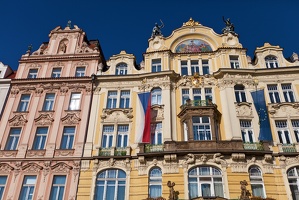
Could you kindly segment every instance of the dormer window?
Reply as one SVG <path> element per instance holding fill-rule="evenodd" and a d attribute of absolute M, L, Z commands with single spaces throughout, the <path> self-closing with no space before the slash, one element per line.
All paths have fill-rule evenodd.
<path fill-rule="evenodd" d="M 274 56 L 267 56 L 266 58 L 265 56 L 265 61 L 267 69 L 268 68 L 278 68 L 278 62 L 276 57 Z"/>
<path fill-rule="evenodd" d="M 121 63 L 117 65 L 116 68 L 115 75 L 127 75 L 127 64 L 125 63 Z"/>
<path fill-rule="evenodd" d="M 27 79 L 28 78 L 32 78 L 31 79 L 37 78 L 38 69 L 30 69 L 28 75 Z"/>

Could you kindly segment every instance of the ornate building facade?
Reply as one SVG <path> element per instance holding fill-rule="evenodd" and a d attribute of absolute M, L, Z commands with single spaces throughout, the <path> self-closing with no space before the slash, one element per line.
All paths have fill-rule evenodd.
<path fill-rule="evenodd" d="M 106 65 L 99 66 L 94 86 L 92 105 L 78 186 L 77 199 L 124 199 L 137 200 L 162 196 L 168 199 L 169 191 L 168 183 L 175 183 L 174 189 L 179 199 L 188 199 L 217 196 L 227 199 L 236 199 L 241 196 L 240 181 L 247 196 L 247 188 L 252 196 L 279 199 L 298 199 L 299 177 L 299 145 L 299 117 L 298 113 L 299 85 L 298 79 L 299 67 L 298 55 L 294 53 L 290 58 L 285 58 L 282 53 L 282 48 L 265 43 L 263 47 L 256 48 L 254 58 L 250 58 L 240 42 L 232 24 L 228 19 L 221 35 L 191 19 L 167 37 L 162 36 L 161 26 L 156 25 L 144 56 L 144 60 L 140 65 L 136 65 L 134 55 L 122 51 L 108 60 Z M 144 116 L 142 112 L 151 110 L 147 122 L 149 133 L 149 143 L 142 143 L 143 134 L 140 125 L 144 125 Z M 149 93 L 149 106 L 144 110 L 140 103 L 141 94 Z M 246 181 L 249 185 L 244 189 Z"/>
<path fill-rule="evenodd" d="M 76 26 L 72 27 L 70 23 L 65 28 L 57 27 L 50 32 L 49 36 L 50 40 L 42 44 L 37 51 L 31 52 L 31 46 L 21 58 L 15 78 L 11 82 L 11 88 L 1 121 L 0 126 L 1 133 L 0 138 L 1 145 L 0 154 L 0 199 L 76 199 L 77 188 L 81 162 L 89 116 L 93 84 L 90 76 L 97 71 L 98 65 L 104 61 L 98 40 L 88 40 L 84 31 Z"/>

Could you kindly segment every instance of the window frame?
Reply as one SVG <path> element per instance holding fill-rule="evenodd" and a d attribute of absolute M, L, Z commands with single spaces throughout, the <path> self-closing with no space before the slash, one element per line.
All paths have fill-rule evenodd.
<path fill-rule="evenodd" d="M 30 102 L 31 94 L 22 94 L 20 98 L 20 100 L 17 108 L 17 112 L 24 112 L 28 111 L 29 104 Z"/>
<path fill-rule="evenodd" d="M 255 196 L 265 198 L 266 196 L 265 188 L 263 179 L 262 172 L 260 168 L 256 166 L 251 166 L 248 171 L 249 174 L 250 182 L 252 190 L 252 195 Z M 253 187 L 254 186 L 258 186 L 256 185 L 262 186 L 261 191 L 262 189 L 261 193 L 262 191 L 262 196 L 258 196 L 257 194 L 253 194 L 255 193 Z M 258 174 L 254 174 L 250 171 L 254 170 L 258 171 Z"/>
<path fill-rule="evenodd" d="M 156 58 L 158 59 L 152 59 L 151 62 L 151 72 L 161 72 L 162 70 L 161 58 Z"/>
<path fill-rule="evenodd" d="M 27 77 L 29 79 L 36 79 L 38 75 L 38 69 L 36 68 L 33 68 L 29 69 Z"/>
<path fill-rule="evenodd" d="M 81 104 L 81 98 L 82 94 L 79 92 L 72 92 L 70 95 L 70 99 L 69 103 L 68 110 L 80 110 Z"/>
<path fill-rule="evenodd" d="M 292 84 L 290 83 L 285 83 L 281 84 L 281 87 L 283 95 L 285 102 L 294 102 L 296 101 L 295 98 L 294 92 L 292 86 Z"/>
<path fill-rule="evenodd" d="M 129 108 L 130 106 L 130 90 L 121 90 L 120 93 L 120 97 L 119 108 Z"/>
<path fill-rule="evenodd" d="M 151 105 L 162 105 L 162 89 L 160 88 L 153 88 L 151 91 Z"/>
<path fill-rule="evenodd" d="M 129 144 L 129 125 L 127 124 L 118 124 L 117 127 L 117 135 L 116 148 L 126 148 Z M 122 128 L 124 129 L 121 129 Z"/>
<path fill-rule="evenodd" d="M 157 198 L 162 196 L 162 172 L 161 168 L 157 167 L 154 167 L 150 169 L 148 179 L 148 193 L 150 198 Z M 159 195 L 153 195 L 153 189 L 157 188 L 157 186 L 159 190 L 160 188 Z M 158 172 L 158 174 L 153 174 L 154 172 Z"/>
<path fill-rule="evenodd" d="M 53 111 L 55 99 L 55 95 L 56 97 L 55 93 L 46 93 L 42 109 L 42 111 Z"/>
<path fill-rule="evenodd" d="M 60 149 L 65 150 L 69 149 L 73 149 L 74 144 L 75 140 L 76 127 L 74 126 L 64 126 L 63 129 L 62 137 L 61 138 Z M 70 132 L 67 131 L 69 130 Z"/>
<path fill-rule="evenodd" d="M 244 85 L 235 85 L 234 88 L 235 98 L 237 103 L 246 102 L 247 102 L 245 89 Z"/>
<path fill-rule="evenodd" d="M 36 130 L 34 140 L 32 147 L 32 150 L 44 150 L 46 146 L 47 139 L 49 130 L 49 127 L 37 127 Z M 47 131 L 43 132 L 38 132 L 41 131 L 44 129 Z"/>
<path fill-rule="evenodd" d="M 22 186 L 20 191 L 19 200 L 24 200 L 33 199 L 35 190 L 35 188 L 37 180 L 37 176 L 33 175 L 25 175 L 23 178 Z M 32 178 L 32 180 L 34 176 L 34 184 L 30 183 L 25 183 L 27 177 L 28 179 L 31 178 Z M 21 194 L 24 192 L 26 192 L 26 194 L 25 198 L 22 197 L 25 197 Z M 32 196 L 32 199 L 31 197 L 30 199 L 28 195 Z M 32 190 L 34 191 L 30 192 L 32 188 L 34 189 Z"/>
<path fill-rule="evenodd" d="M 240 69 L 240 67 L 239 56 L 237 55 L 229 55 L 230 63 L 231 70 L 232 69 Z"/>
<path fill-rule="evenodd" d="M 151 144 L 154 145 L 162 145 L 163 143 L 163 127 L 162 122 L 154 122 L 156 123 L 151 123 L 151 134 L 150 132 L 151 136 Z"/>
<path fill-rule="evenodd" d="M 293 199 L 296 199 L 296 195 L 291 186 L 296 187 L 298 192 L 299 188 L 299 166 L 295 166 L 293 167 L 289 169 L 288 168 L 287 175 L 288 183 L 291 194 Z M 295 179 L 295 183 L 294 181 Z M 291 181 L 293 182 L 290 182 Z"/>
<path fill-rule="evenodd" d="M 61 73 L 62 69 L 61 67 L 55 67 L 52 69 L 51 78 L 60 78 L 61 77 Z M 60 71 L 55 71 L 58 70 Z"/>
<path fill-rule="evenodd" d="M 128 67 L 126 63 L 122 62 L 122 63 L 117 64 L 115 70 L 115 75 L 127 75 L 128 71 Z"/>
<path fill-rule="evenodd" d="M 67 176 L 65 175 L 54 175 L 52 181 L 50 193 L 49 200 L 63 200 L 64 195 L 65 191 L 66 184 L 67 180 Z M 58 177 L 64 177 L 64 182 L 62 186 L 62 183 L 54 183 L 55 179 L 56 178 Z M 62 187 L 63 187 L 63 191 L 62 196 L 60 199 L 59 195 L 61 188 Z M 57 186 L 58 188 L 58 192 L 56 192 L 56 195 L 54 190 Z M 55 195 L 55 196 L 53 197 L 52 195 Z"/>
<path fill-rule="evenodd" d="M 3 198 L 3 195 L 5 191 L 6 186 L 8 178 L 8 176 L 6 175 L 0 175 L 0 200 L 4 199 Z M 5 180 L 2 180 L 2 178 L 5 178 Z"/>
<path fill-rule="evenodd" d="M 279 141 L 281 144 L 290 145 L 288 144 L 293 144 L 291 134 L 290 136 L 290 131 L 289 129 L 287 120 L 276 120 L 275 123 L 276 130 Z"/>
<path fill-rule="evenodd" d="M 14 127 L 12 128 L 11 128 L 5 145 L 5 150 L 17 150 L 18 144 L 19 142 L 22 129 L 19 127 Z M 13 131 L 17 131 L 17 133 L 13 133 Z"/>
<path fill-rule="evenodd" d="M 194 141 L 211 141 L 212 139 L 212 131 L 211 120 L 209 116 L 192 116 L 192 123 L 193 137 Z M 198 118 L 199 120 L 199 122 L 194 122 L 195 118 Z M 204 122 L 204 118 L 207 119 L 208 119 L 208 123 L 206 122 Z M 209 127 L 207 130 L 207 126 Z M 204 128 L 200 128 L 203 127 L 204 125 Z M 198 127 L 197 128 L 197 129 L 194 128 Z M 203 135 L 202 133 L 203 131 Z"/>
<path fill-rule="evenodd" d="M 75 77 L 84 77 L 86 73 L 86 67 L 84 66 L 77 66 L 76 69 L 75 73 Z"/>
<path fill-rule="evenodd" d="M 244 143 L 254 143 L 255 141 L 255 137 L 252 125 L 252 121 L 250 120 L 242 120 L 244 119 L 240 120 L 240 124 L 241 132 L 242 139 Z"/>
<path fill-rule="evenodd" d="M 271 104 L 272 103 L 279 103 L 281 102 L 280 98 L 281 100 L 278 88 L 278 85 L 276 84 L 268 84 L 267 87 L 268 92 Z"/>
<path fill-rule="evenodd" d="M 279 67 L 277 57 L 272 55 L 267 55 L 269 56 L 266 56 L 264 60 L 265 60 L 266 68 L 270 69 L 277 68 Z"/>

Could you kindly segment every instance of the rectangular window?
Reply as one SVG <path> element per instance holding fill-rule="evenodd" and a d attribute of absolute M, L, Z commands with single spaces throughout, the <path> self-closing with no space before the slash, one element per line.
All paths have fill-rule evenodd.
<path fill-rule="evenodd" d="M 35 139 L 33 145 L 32 149 L 35 150 L 41 150 L 45 148 L 46 138 L 47 140 L 48 127 L 38 127 L 36 131 Z"/>
<path fill-rule="evenodd" d="M 190 99 L 189 93 L 189 89 L 182 89 L 182 104 L 186 104 L 186 102 L 189 98 Z"/>
<path fill-rule="evenodd" d="M 187 61 L 181 61 L 181 75 L 188 75 L 188 68 Z"/>
<path fill-rule="evenodd" d="M 160 72 L 161 70 L 161 59 L 153 59 L 152 62 L 152 72 Z"/>
<path fill-rule="evenodd" d="M 69 106 L 69 110 L 78 110 L 80 109 L 80 105 L 81 93 L 71 93 L 71 96 Z"/>
<path fill-rule="evenodd" d="M 267 86 L 268 90 L 271 103 L 280 103 L 280 99 L 279 94 L 277 87 L 277 85 L 269 85 Z"/>
<path fill-rule="evenodd" d="M 230 60 L 230 64 L 232 69 L 239 69 L 240 65 L 239 67 L 239 61 L 238 56 L 229 56 Z"/>
<path fill-rule="evenodd" d="M 85 67 L 77 67 L 76 70 L 75 76 L 77 77 L 81 77 L 85 76 Z"/>
<path fill-rule="evenodd" d="M 290 144 L 292 143 L 291 140 L 289 133 L 288 124 L 287 126 L 287 121 L 275 121 L 275 123 L 279 139 L 280 143 L 283 144 Z"/>
<path fill-rule="evenodd" d="M 129 108 L 130 102 L 130 91 L 121 91 L 120 102 L 120 108 Z"/>
<path fill-rule="evenodd" d="M 205 99 L 206 101 L 211 100 L 212 101 L 213 100 L 212 95 L 212 88 L 204 88 L 205 92 Z"/>
<path fill-rule="evenodd" d="M 28 73 L 27 79 L 28 78 L 34 79 L 37 78 L 38 69 L 30 69 Z"/>
<path fill-rule="evenodd" d="M 19 198 L 19 200 L 32 200 L 33 198 L 35 185 L 36 183 L 36 176 L 32 176 L 26 175 L 28 176 L 24 176 L 24 178 L 21 191 Z"/>
<path fill-rule="evenodd" d="M 201 99 L 201 89 L 193 89 L 193 100 L 196 101 L 200 101 Z"/>
<path fill-rule="evenodd" d="M 211 140 L 211 126 L 209 117 L 205 116 L 201 117 L 192 117 L 193 128 L 193 132 L 194 140 Z"/>
<path fill-rule="evenodd" d="M 202 60 L 202 63 L 203 75 L 210 74 L 209 65 L 209 60 Z"/>
<path fill-rule="evenodd" d="M 198 60 L 191 60 L 191 75 L 195 75 L 193 74 L 198 73 L 199 74 L 200 73 Z"/>
<path fill-rule="evenodd" d="M 66 176 L 60 175 L 55 175 L 53 178 L 52 186 L 51 188 L 50 199 L 48 200 L 63 200 L 64 192 L 65 188 Z"/>
<path fill-rule="evenodd" d="M 159 123 L 155 123 L 151 124 L 151 144 L 158 145 L 162 144 L 162 124 L 161 122 Z"/>
<path fill-rule="evenodd" d="M 23 112 L 27 111 L 29 105 L 30 95 L 31 94 L 22 94 L 21 97 L 18 107 L 17 111 L 19 112 Z"/>
<path fill-rule="evenodd" d="M 117 147 L 120 148 L 124 148 L 128 146 L 128 136 L 129 126 L 127 125 L 118 125 L 117 134 Z"/>
<path fill-rule="evenodd" d="M 285 102 L 295 102 L 295 100 L 291 84 L 281 84 L 282 90 L 283 90 L 283 94 L 285 99 Z"/>
<path fill-rule="evenodd" d="M 245 120 L 240 120 L 241 133 L 242 135 L 243 142 L 249 143 L 253 143 L 255 141 L 253 133 L 253 129 L 251 123 L 251 121 Z"/>
<path fill-rule="evenodd" d="M 52 111 L 53 109 L 55 94 L 53 93 L 50 93 L 46 94 L 43 106 L 43 111 Z"/>
<path fill-rule="evenodd" d="M 104 125 L 103 128 L 102 146 L 102 148 L 108 148 L 112 147 L 113 138 L 114 130 L 114 126 L 112 125 Z"/>
<path fill-rule="evenodd" d="M 53 78 L 59 78 L 61 75 L 61 68 L 53 68 L 51 76 Z"/>
<path fill-rule="evenodd" d="M 295 136 L 297 143 L 299 143 L 299 120 L 292 120 L 292 125 Z"/>
<path fill-rule="evenodd" d="M 5 148 L 5 150 L 16 150 L 20 136 L 21 130 L 21 128 L 11 128 L 7 142 Z"/>
<path fill-rule="evenodd" d="M 74 138 L 75 132 L 75 127 L 64 127 L 63 131 L 62 140 L 61 142 L 60 149 L 72 149 L 73 147 Z"/>
<path fill-rule="evenodd" d="M 162 100 L 161 97 L 162 99 L 162 94 L 161 94 L 162 92 L 160 88 L 156 88 L 152 90 L 151 93 L 151 105 L 160 105 L 162 104 Z"/>
<path fill-rule="evenodd" d="M 0 176 L 0 200 L 2 200 L 5 187 L 7 179 L 7 176 Z"/>
<path fill-rule="evenodd" d="M 117 96 L 117 91 L 109 91 L 108 94 L 107 104 L 107 108 L 116 108 Z"/>
<path fill-rule="evenodd" d="M 244 87 L 243 85 L 237 85 L 234 87 L 236 102 L 240 103 L 241 102 L 246 102 L 246 97 Z"/>

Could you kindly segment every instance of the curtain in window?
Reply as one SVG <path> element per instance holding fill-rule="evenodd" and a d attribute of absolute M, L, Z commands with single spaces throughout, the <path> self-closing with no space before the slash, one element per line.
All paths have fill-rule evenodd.
<path fill-rule="evenodd" d="M 252 185 L 252 190 L 253 196 L 262 197 L 264 197 L 263 190 L 263 185 L 259 185 L 255 184 L 257 185 Z"/>

